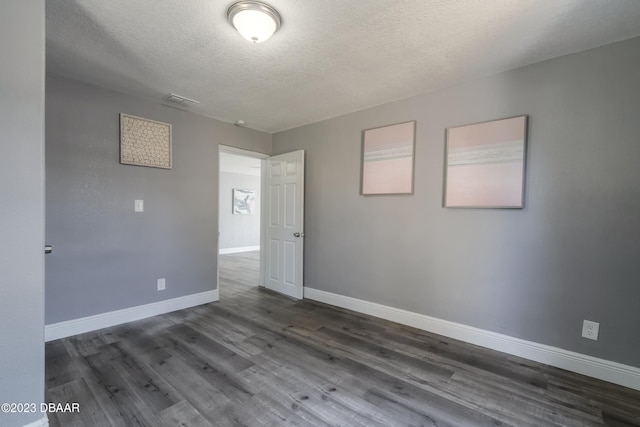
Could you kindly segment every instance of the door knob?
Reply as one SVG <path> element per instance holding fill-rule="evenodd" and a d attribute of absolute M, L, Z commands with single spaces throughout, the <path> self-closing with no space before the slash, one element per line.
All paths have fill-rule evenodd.
<path fill-rule="evenodd" d="M 44 250 L 45 254 L 49 254 L 52 253 L 52 246 L 50 245 L 45 245 Z"/>
<path fill-rule="evenodd" d="M 294 235 L 292 236 L 297 237 L 304 237 L 304 233 L 296 232 L 292 234 Z"/>

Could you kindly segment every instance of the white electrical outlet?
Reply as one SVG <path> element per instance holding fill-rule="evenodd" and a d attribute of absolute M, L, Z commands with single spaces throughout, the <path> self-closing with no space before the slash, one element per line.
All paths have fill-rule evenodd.
<path fill-rule="evenodd" d="M 158 291 L 165 290 L 166 286 L 166 279 L 164 278 L 162 278 L 157 280 L 157 289 Z"/>
<path fill-rule="evenodd" d="M 143 212 L 144 210 L 144 201 L 142 200 L 135 200 L 134 205 L 134 211 L 137 212 Z"/>
<path fill-rule="evenodd" d="M 593 340 L 597 341 L 599 332 L 599 323 L 587 320 L 584 320 L 583 322 L 582 337 Z"/>

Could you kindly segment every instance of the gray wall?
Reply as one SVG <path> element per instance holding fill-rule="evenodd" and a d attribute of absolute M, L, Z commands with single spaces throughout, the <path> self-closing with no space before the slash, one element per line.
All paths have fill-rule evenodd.
<path fill-rule="evenodd" d="M 35 403 L 39 406 L 44 398 L 44 205 L 44 73 L 45 43 L 44 0 L 23 2 L 17 0 L 0 2 L 0 54 L 3 59 L 0 68 L 0 176 L 0 239 L 2 246 L 0 253 L 0 382 L 0 402 Z M 0 412 L 0 427 L 21 426 L 40 419 L 45 415 L 40 413 L 8 414 Z"/>
<path fill-rule="evenodd" d="M 640 119 L 640 83 L 640 39 L 633 39 L 434 92 L 275 134 L 273 140 L 274 155 L 301 148 L 306 150 L 305 286 L 366 300 L 640 367 L 640 342 L 638 338 L 640 287 Z M 459 210 L 442 208 L 444 130 L 448 127 L 523 114 L 530 115 L 529 150 L 526 204 L 525 210 Z M 359 196 L 361 129 L 417 119 L 415 194 L 411 196 Z M 595 342 L 580 338 L 583 318 L 601 323 L 600 340 Z"/>
<path fill-rule="evenodd" d="M 49 324 L 216 289 L 218 233 L 218 143 L 269 154 L 272 135 L 239 127 L 123 94 L 48 74 L 46 82 L 46 162 L 47 166 L 46 229 L 47 241 L 54 245 L 54 253 L 46 258 L 46 323 Z M 173 170 L 168 170 L 119 164 L 119 112 L 173 124 Z M 145 212 L 134 213 L 134 199 L 143 199 Z M 156 279 L 166 277 L 166 291 L 156 291 Z"/>
<path fill-rule="evenodd" d="M 219 245 L 220 249 L 234 248 L 260 245 L 260 209 L 261 201 L 260 197 L 261 185 L 261 177 L 238 173 L 220 172 L 220 240 Z M 236 215 L 232 214 L 232 189 L 235 188 L 254 190 L 256 195 L 256 212 L 252 215 Z"/>

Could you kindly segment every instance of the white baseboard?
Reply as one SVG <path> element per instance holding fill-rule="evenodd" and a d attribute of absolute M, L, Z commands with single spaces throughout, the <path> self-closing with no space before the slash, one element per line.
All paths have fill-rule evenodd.
<path fill-rule="evenodd" d="M 38 420 L 23 426 L 24 427 L 48 427 L 49 425 L 48 418 L 46 414 L 44 417 Z"/>
<path fill-rule="evenodd" d="M 50 341 L 125 323 L 195 306 L 217 301 L 219 300 L 219 290 L 213 290 L 143 305 L 99 314 L 82 318 L 65 321 L 45 326 L 45 342 Z"/>
<path fill-rule="evenodd" d="M 228 254 L 245 252 L 256 251 L 260 250 L 260 245 L 256 245 L 258 246 L 253 246 L 239 247 L 231 248 L 219 249 L 219 254 Z"/>
<path fill-rule="evenodd" d="M 640 390 L 640 368 L 630 366 L 546 345 L 528 341 L 497 333 L 392 307 L 307 287 L 304 287 L 304 298 L 317 301 L 363 313 L 477 345 L 585 375 L 631 388 Z"/>

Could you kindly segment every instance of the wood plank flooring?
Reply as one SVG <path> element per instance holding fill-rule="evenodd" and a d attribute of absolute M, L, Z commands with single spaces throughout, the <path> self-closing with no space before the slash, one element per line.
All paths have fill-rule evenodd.
<path fill-rule="evenodd" d="M 387 426 L 640 426 L 640 392 L 356 313 L 309 301 L 296 301 L 256 287 L 258 276 L 258 252 L 220 256 L 220 301 L 218 302 L 47 343 L 46 348 L 46 401 L 59 403 L 80 402 L 80 413 L 48 414 L 51 426 Z"/>

